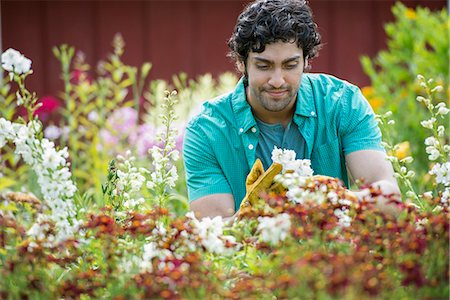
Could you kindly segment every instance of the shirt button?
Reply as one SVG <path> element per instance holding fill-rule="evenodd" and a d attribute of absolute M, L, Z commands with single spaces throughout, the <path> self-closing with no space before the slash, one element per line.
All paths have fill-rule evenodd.
<path fill-rule="evenodd" d="M 310 116 L 315 116 L 315 112 L 313 111 L 312 110 L 310 114 L 312 115 Z"/>
<path fill-rule="evenodd" d="M 254 147 L 251 143 L 248 147 L 249 150 L 253 150 Z"/>
<path fill-rule="evenodd" d="M 257 131 L 255 127 L 254 127 L 250 130 L 254 133 Z"/>
<path fill-rule="evenodd" d="M 242 128 L 240 128 L 239 131 L 241 133 L 245 130 Z"/>

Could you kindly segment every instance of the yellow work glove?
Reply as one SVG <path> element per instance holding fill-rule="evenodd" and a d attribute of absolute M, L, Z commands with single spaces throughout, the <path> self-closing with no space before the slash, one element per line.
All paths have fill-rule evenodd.
<path fill-rule="evenodd" d="M 264 171 L 263 165 L 259 159 L 257 159 L 250 172 L 246 180 L 246 195 L 241 203 L 240 208 L 253 205 L 260 201 L 260 195 L 263 191 L 268 192 L 271 187 L 275 187 L 278 188 L 282 186 L 278 183 L 274 183 L 274 177 L 282 171 L 282 165 L 277 163 L 272 164 L 267 171 Z"/>

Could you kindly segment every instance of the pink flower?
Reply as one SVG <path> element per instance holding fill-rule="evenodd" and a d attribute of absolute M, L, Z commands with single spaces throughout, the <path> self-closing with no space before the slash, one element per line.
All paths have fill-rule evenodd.
<path fill-rule="evenodd" d="M 39 102 L 43 105 L 37 109 L 34 113 L 34 114 L 38 116 L 41 121 L 44 122 L 48 120 L 51 116 L 51 114 L 57 110 L 61 105 L 59 101 L 59 100 L 52 96 L 47 96 L 40 99 Z"/>
<path fill-rule="evenodd" d="M 162 146 L 161 143 L 156 141 L 157 130 L 152 124 L 143 124 L 138 127 L 138 129 L 130 133 L 129 139 L 129 143 L 135 148 L 137 152 L 140 157 L 144 157 L 148 155 L 148 150 L 152 148 L 155 145 Z"/>
<path fill-rule="evenodd" d="M 110 117 L 108 118 L 107 123 L 114 132 L 114 134 L 122 135 L 122 134 L 126 135 L 130 133 L 135 131 L 138 119 L 138 115 L 136 110 L 130 107 L 124 107 L 118 109 L 114 111 Z"/>

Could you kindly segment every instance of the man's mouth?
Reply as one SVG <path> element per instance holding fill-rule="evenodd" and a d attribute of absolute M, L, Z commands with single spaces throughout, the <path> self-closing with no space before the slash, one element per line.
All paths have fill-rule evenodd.
<path fill-rule="evenodd" d="M 283 96 L 287 95 L 288 91 L 286 90 L 266 90 L 265 92 L 268 94 L 272 97 L 276 98 L 283 97 Z"/>

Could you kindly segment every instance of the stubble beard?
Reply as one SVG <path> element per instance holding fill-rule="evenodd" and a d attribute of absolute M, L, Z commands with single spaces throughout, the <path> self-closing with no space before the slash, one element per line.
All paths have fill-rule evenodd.
<path fill-rule="evenodd" d="M 282 111 L 288 107 L 290 103 L 296 99 L 297 93 L 294 93 L 292 88 L 285 88 L 282 90 L 287 90 L 287 94 L 284 98 L 275 99 L 271 97 L 265 92 L 271 89 L 261 88 L 256 90 L 254 89 L 250 89 L 256 99 L 262 107 L 268 111 L 273 112 L 278 112 Z"/>

